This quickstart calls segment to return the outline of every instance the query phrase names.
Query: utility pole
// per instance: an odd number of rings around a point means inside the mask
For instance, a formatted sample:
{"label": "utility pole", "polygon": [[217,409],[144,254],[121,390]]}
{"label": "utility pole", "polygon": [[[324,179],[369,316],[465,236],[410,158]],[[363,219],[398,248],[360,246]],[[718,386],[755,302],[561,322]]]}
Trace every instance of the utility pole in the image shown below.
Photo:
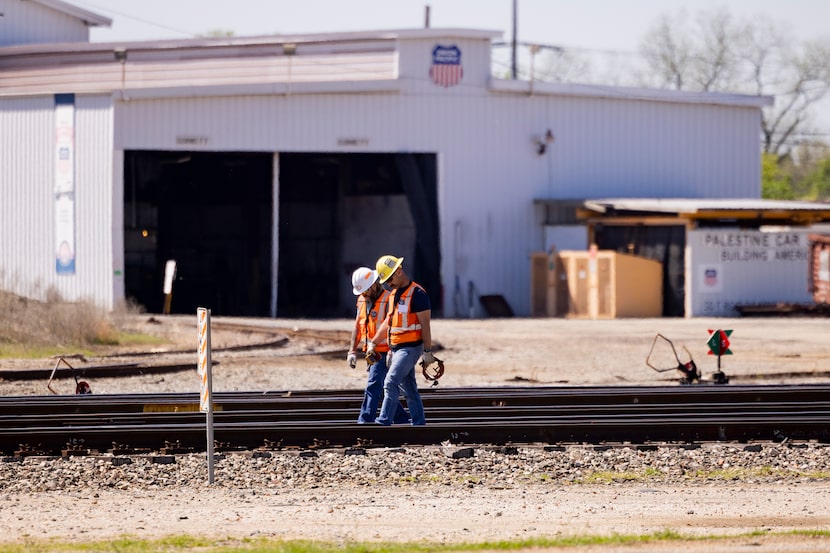
{"label": "utility pole", "polygon": [[517,0],[512,0],[512,56],[511,71],[513,80],[517,79]]}

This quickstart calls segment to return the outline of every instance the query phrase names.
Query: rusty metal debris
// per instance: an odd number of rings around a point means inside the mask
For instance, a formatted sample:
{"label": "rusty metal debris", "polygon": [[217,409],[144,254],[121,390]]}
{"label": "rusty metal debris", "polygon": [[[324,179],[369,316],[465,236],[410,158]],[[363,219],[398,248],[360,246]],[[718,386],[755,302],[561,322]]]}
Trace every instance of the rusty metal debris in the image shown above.
{"label": "rusty metal debris", "polygon": [[65,448],[61,450],[61,456],[65,458],[75,456],[87,456],[91,454],[91,450],[85,447],[83,440],[73,440],[68,441]]}
{"label": "rusty metal debris", "polygon": [[[682,384],[696,384],[703,383],[726,384],[729,382],[728,376],[719,369],[708,379],[704,379],[701,372],[692,357],[688,349],[684,345],[682,348],[688,360],[682,361],[672,341],[663,334],[656,334],[649,352],[646,359],[646,365],[655,371],[660,373],[675,370],[679,371],[682,375],[679,381]],[[658,343],[667,343],[670,348],[675,361],[677,365],[670,367],[659,367],[655,366],[653,358]]]}
{"label": "rusty metal debris", "polygon": [[89,383],[80,379],[74,367],[67,362],[65,357],[59,357],[52,371],[47,383],[47,389],[52,393],[57,395],[59,393],[51,386],[59,367],[63,364],[70,370],[76,384],[75,391],[75,395],[83,395],[92,393]]}
{"label": "rusty metal debris", "polygon": [[33,446],[27,443],[17,445],[19,449],[14,451],[14,456],[22,458],[22,457],[39,456],[47,456],[51,454],[48,450],[42,447],[42,444],[38,443],[37,445]]}

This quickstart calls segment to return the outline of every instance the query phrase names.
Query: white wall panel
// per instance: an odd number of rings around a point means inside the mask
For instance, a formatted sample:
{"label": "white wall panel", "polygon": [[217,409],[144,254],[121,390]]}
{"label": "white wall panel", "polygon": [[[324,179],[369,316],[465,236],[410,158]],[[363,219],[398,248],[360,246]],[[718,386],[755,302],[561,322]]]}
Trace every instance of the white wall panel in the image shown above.
{"label": "white wall panel", "polygon": [[54,99],[50,97],[19,99],[0,99],[0,278],[2,288],[36,298],[43,299],[55,273],[54,234],[54,172],[53,168],[54,146]]}
{"label": "white wall panel", "polygon": [[0,99],[0,282],[2,288],[43,300],[51,289],[69,301],[88,299],[102,306],[111,307],[113,298],[111,278],[112,270],[111,228],[112,210],[112,120],[109,97],[75,97],[75,213],[76,271],[74,275],[57,275],[55,271],[54,126],[54,98],[50,96],[24,99]]}
{"label": "white wall panel", "polygon": [[[88,298],[100,305],[111,307],[113,303],[113,287],[112,283],[113,269],[113,177],[112,98],[108,96],[76,96],[76,210],[77,280],[73,284],[71,297]],[[123,203],[117,207],[119,214],[123,209]],[[123,225],[116,231],[123,235]]]}
{"label": "white wall panel", "polygon": [[15,0],[0,0],[0,11],[3,15],[0,27],[0,46],[16,44],[70,42],[89,41],[88,29],[81,20],[55,10],[48,9],[34,2]]}

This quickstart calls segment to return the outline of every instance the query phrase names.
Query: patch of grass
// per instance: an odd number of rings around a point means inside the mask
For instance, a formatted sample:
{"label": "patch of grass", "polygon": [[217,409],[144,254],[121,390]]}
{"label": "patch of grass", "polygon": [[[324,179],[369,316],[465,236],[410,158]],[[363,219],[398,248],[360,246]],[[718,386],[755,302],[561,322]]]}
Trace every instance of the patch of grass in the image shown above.
{"label": "patch of grass", "polygon": [[616,482],[627,482],[645,480],[652,480],[663,476],[663,473],[658,469],[647,467],[641,471],[633,472],[599,471],[594,472],[575,481],[577,483],[592,484],[596,484],[600,483],[605,484]]}
{"label": "patch of grass", "polygon": [[[792,536],[802,536],[814,538],[830,538],[830,530],[806,529],[802,530],[793,530],[776,533],[773,535]],[[753,532],[752,535],[766,535],[769,533],[758,530],[760,531]]]}
{"label": "patch of grass", "polygon": [[118,335],[116,344],[124,346],[153,345],[161,345],[167,343],[167,341],[159,337],[146,334],[139,334],[131,332],[125,332],[121,331]]}
{"label": "patch of grass", "polygon": [[153,540],[143,540],[127,536],[112,540],[81,543],[72,543],[55,540],[27,540],[18,544],[0,544],[0,553],[71,553],[75,552],[160,553],[174,553],[194,550],[203,553],[382,553],[426,552],[520,551],[544,548],[593,546],[598,547],[634,546],[647,543],[715,542],[719,540],[764,536],[801,537],[830,540],[830,530],[808,529],[778,532],[758,531],[735,535],[691,536],[667,529],[647,534],[576,535],[553,538],[537,538],[525,540],[450,544],[425,543],[351,542],[335,542],[304,540],[280,540],[269,538],[211,539],[182,535]]}
{"label": "patch of grass", "polygon": [[[783,479],[796,477],[814,480],[830,480],[830,474],[826,471],[804,471],[784,469],[777,469],[767,466],[762,467],[736,468],[709,470],[695,470],[684,474],[688,477],[696,480],[745,481],[756,479],[767,479],[774,478]],[[572,484],[608,484],[616,482],[627,482],[652,481],[663,478],[665,475],[659,468],[647,467],[640,471],[632,472],[596,471],[568,481]],[[547,475],[542,475],[541,480],[557,481],[556,479]]]}
{"label": "patch of grass", "polygon": [[0,291],[0,357],[10,357],[28,359],[57,357],[69,353],[93,356],[96,349],[122,345],[164,344],[163,338],[126,332],[119,329],[119,323],[127,313],[139,311],[136,306],[126,306],[111,313],[87,301],[65,302],[53,291],[46,293],[44,302]]}
{"label": "patch of grass", "polygon": [[818,480],[822,480],[830,478],[830,473],[823,471],[804,471],[784,469],[774,469],[768,466],[762,467],[736,468],[713,470],[698,470],[690,474],[696,478],[713,480],[734,481],[745,480],[755,478],[783,478],[798,477]]}
{"label": "patch of grass", "polygon": [[[67,353],[67,349],[62,347],[34,344],[4,344],[0,343],[0,358],[29,359],[56,358]],[[93,355],[92,351],[88,349],[73,349],[72,353],[86,356]]]}

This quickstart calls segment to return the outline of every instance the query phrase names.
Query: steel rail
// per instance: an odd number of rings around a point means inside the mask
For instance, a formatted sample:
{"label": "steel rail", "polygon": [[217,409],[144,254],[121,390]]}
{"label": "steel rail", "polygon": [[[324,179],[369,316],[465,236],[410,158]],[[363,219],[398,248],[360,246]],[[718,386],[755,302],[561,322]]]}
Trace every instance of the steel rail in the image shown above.
{"label": "steel rail", "polygon": [[[339,421],[275,423],[271,422],[214,422],[215,440],[224,445],[218,449],[258,449],[274,443],[274,447],[314,448],[322,445],[342,447],[367,446],[398,446],[410,444],[451,444],[582,443],[624,442],[628,443],[726,441],[816,440],[826,442],[830,437],[829,412],[782,417],[778,414],[763,416],[671,417],[662,415],[651,417],[551,417],[493,419],[467,418],[439,420],[422,427],[361,425]],[[160,450],[164,444],[174,443],[176,448],[203,451],[205,447],[205,427],[199,423],[177,424],[141,424],[116,426],[42,427],[0,430],[0,444],[35,444],[34,451],[55,453],[73,449],[103,452],[115,447],[119,440],[128,442],[122,448]]]}
{"label": "steel rail", "polygon": [[[432,406],[466,406],[551,405],[556,404],[579,405],[674,404],[680,405],[722,403],[750,403],[826,401],[830,396],[830,385],[767,385],[729,386],[548,387],[448,388],[429,388],[421,391],[425,404]],[[63,396],[12,396],[0,397],[0,415],[7,414],[76,412],[129,411],[146,411],[156,409],[192,409],[198,407],[198,393],[134,394]],[[282,391],[214,393],[214,405],[224,410],[253,409],[296,409],[307,404],[352,407],[362,401],[362,390],[330,390],[326,391]]]}
{"label": "steel rail", "polygon": [[[317,447],[326,443],[345,447],[438,443],[493,443],[623,442],[642,443],[657,441],[682,442],[737,440],[827,440],[830,435],[830,386],[798,385],[794,386],[690,387],[589,387],[430,389],[423,394],[429,420],[427,427],[360,425],[353,423],[363,394],[358,390],[228,393],[215,395],[214,436],[221,448],[246,449],[269,447]],[[159,450],[171,443],[183,449],[204,450],[205,422],[194,393],[102,396],[47,396],[0,398],[0,452],[22,454],[146,449]]]}
{"label": "steel rail", "polygon": [[[679,416],[684,415],[697,417],[705,415],[711,417],[744,415],[790,415],[798,413],[809,413],[830,412],[830,400],[821,402],[768,402],[748,406],[743,403],[637,404],[621,405],[578,405],[474,406],[430,407],[430,420],[457,419],[481,419],[510,418],[514,419],[548,417],[656,416],[661,415]],[[200,421],[205,415],[195,409],[175,411],[72,413],[0,415],[0,429],[43,426],[47,425],[68,427],[94,425],[99,424],[103,421],[110,425],[123,425],[137,423],[153,424]],[[311,408],[305,407],[298,409],[253,409],[216,411],[214,415],[220,421],[271,421],[275,422],[298,421],[331,421],[354,422],[356,409],[349,407],[325,407]]]}

